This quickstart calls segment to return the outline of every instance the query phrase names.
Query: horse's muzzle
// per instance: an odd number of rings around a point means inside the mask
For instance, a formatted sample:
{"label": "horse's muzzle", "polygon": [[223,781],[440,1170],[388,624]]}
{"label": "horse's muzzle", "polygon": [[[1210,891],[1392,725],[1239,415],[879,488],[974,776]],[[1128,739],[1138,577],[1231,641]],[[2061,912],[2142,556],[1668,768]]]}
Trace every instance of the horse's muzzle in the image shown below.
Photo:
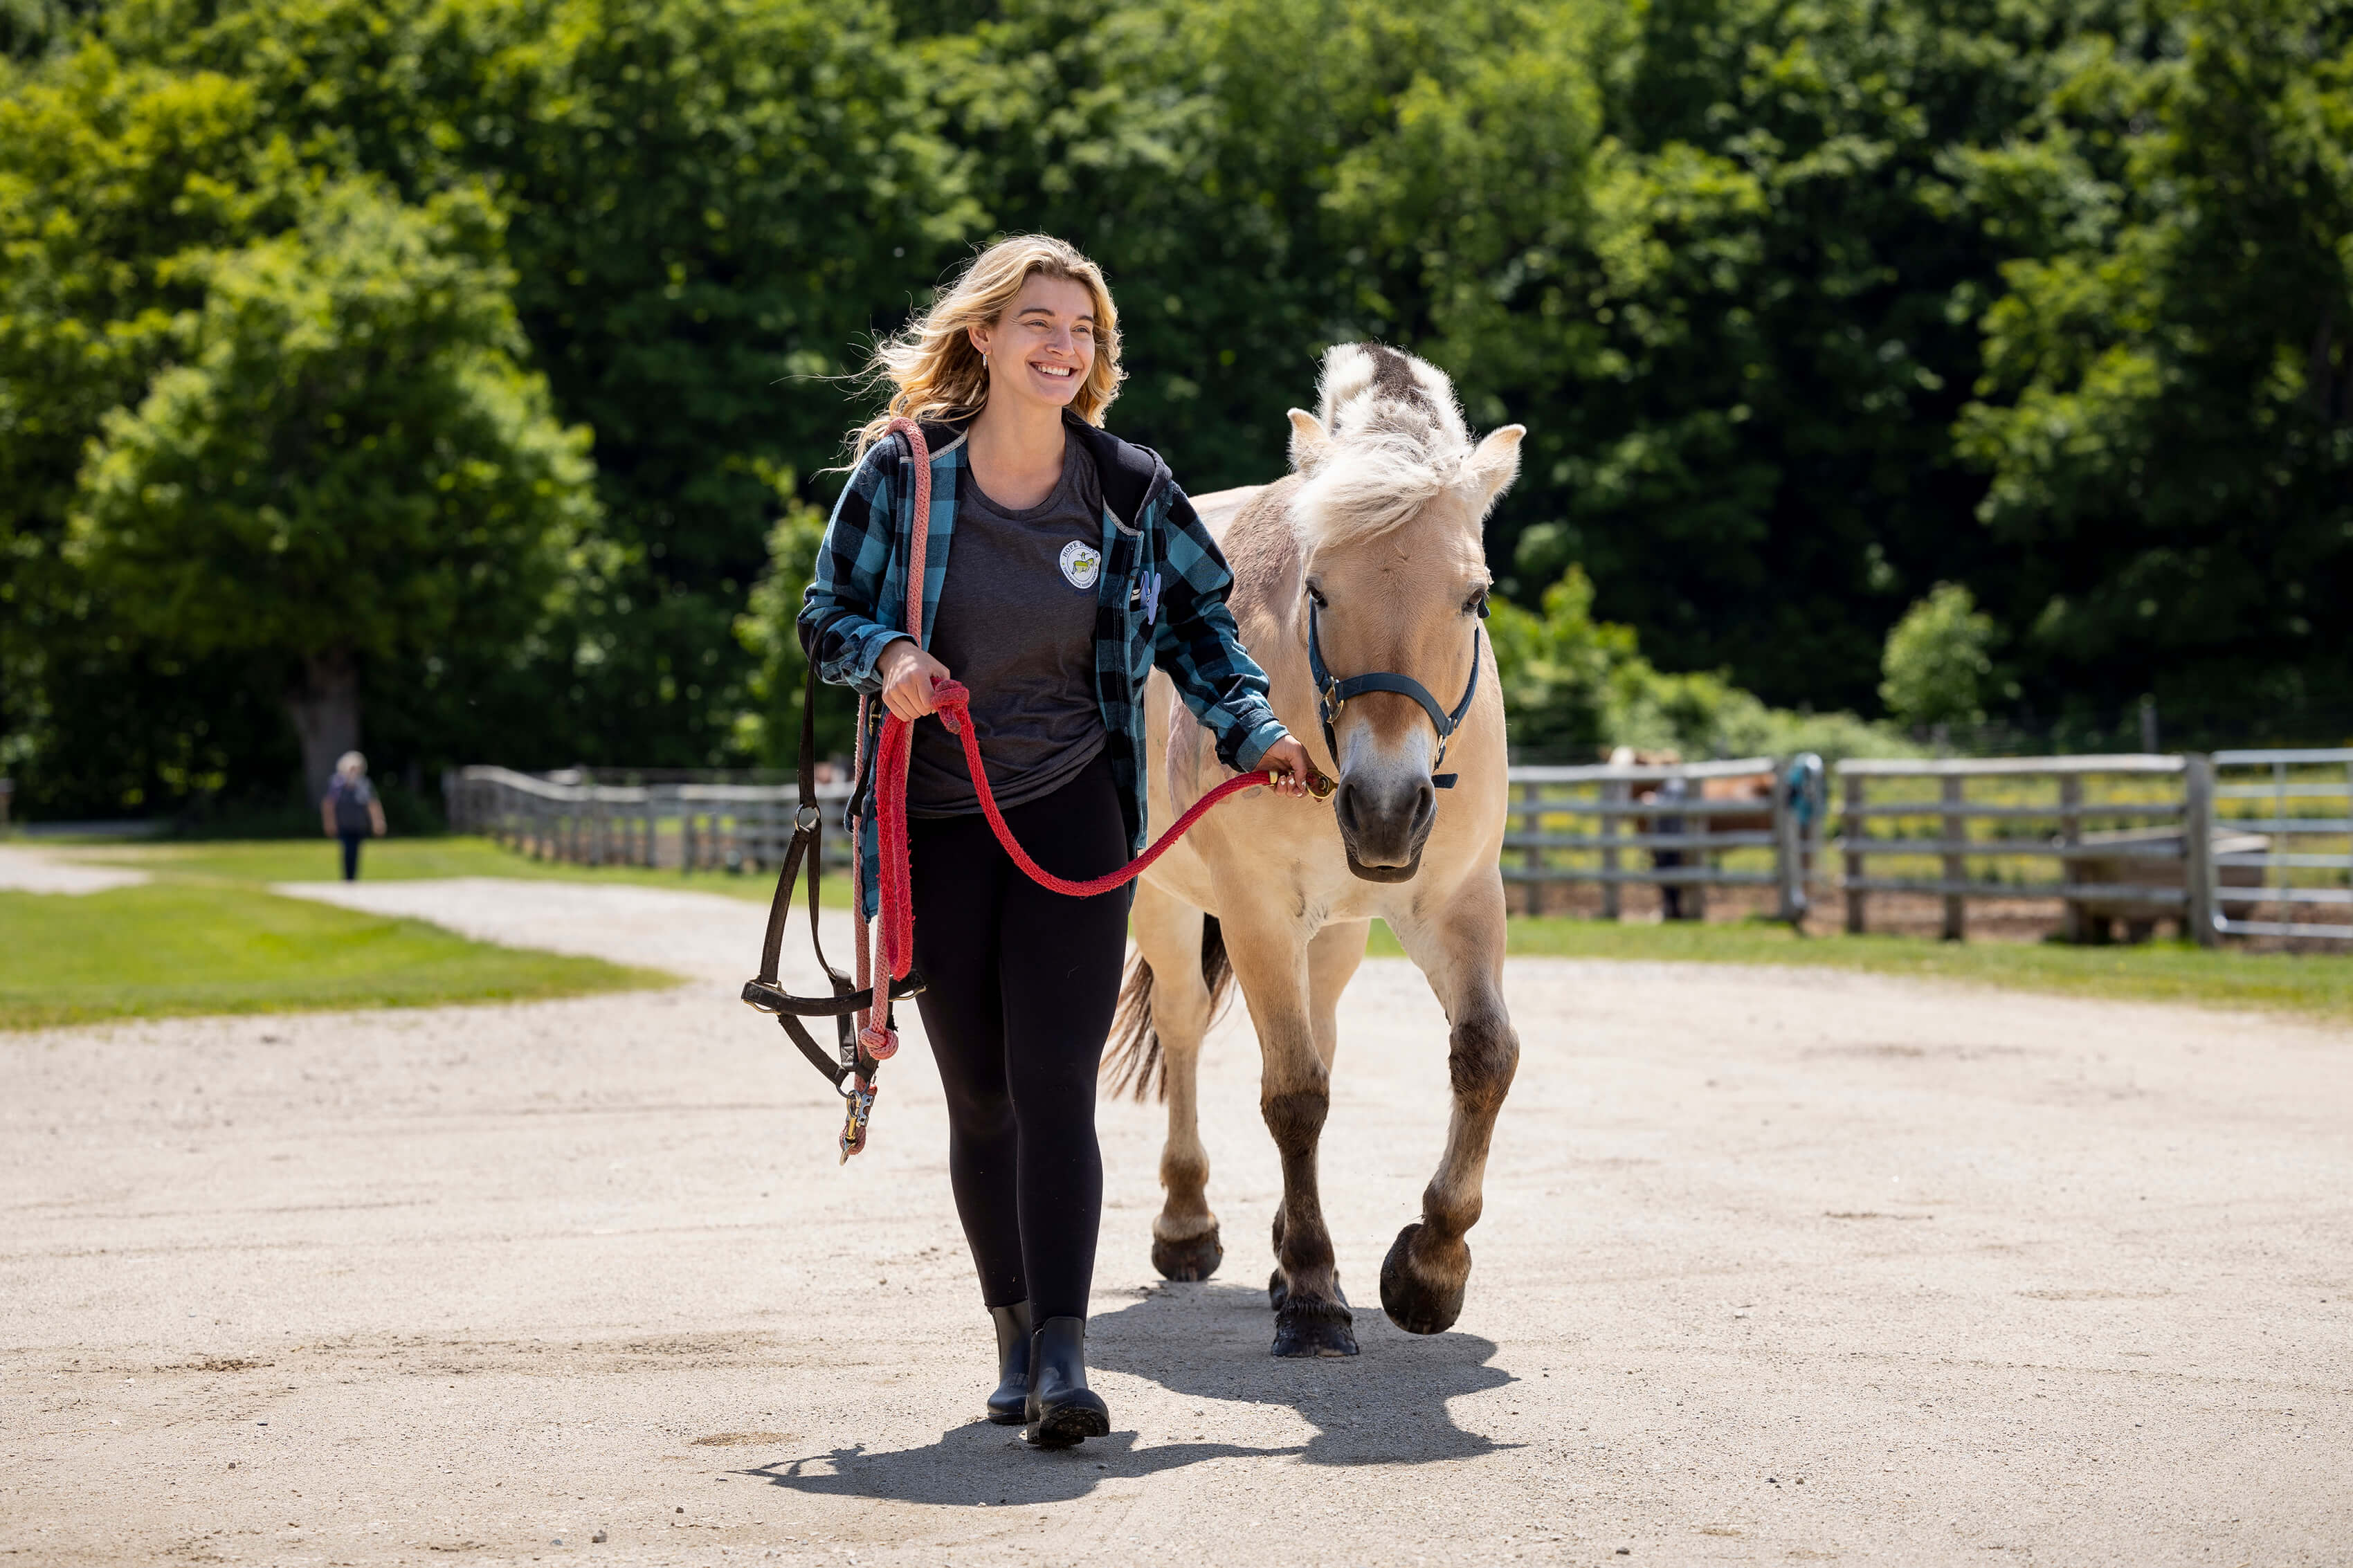
{"label": "horse's muzzle", "polygon": [[1409,880],[1415,875],[1436,814],[1435,789],[1427,778],[1395,783],[1344,776],[1334,798],[1335,816],[1353,875],[1379,883]]}

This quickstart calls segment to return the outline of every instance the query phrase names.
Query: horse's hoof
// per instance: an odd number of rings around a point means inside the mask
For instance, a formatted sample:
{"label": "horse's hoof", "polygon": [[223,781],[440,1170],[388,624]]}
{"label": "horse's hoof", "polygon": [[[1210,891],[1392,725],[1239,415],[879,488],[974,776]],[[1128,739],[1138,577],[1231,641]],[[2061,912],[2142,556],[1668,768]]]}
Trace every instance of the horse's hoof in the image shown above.
{"label": "horse's hoof", "polygon": [[1359,1353],[1352,1328],[1353,1316],[1343,1300],[1327,1302],[1290,1301],[1287,1298],[1277,1310],[1277,1325],[1271,1353],[1279,1358],[1350,1357]]}
{"label": "horse's hoof", "polygon": [[1415,1268],[1410,1257],[1412,1243],[1423,1226],[1418,1220],[1402,1228],[1385,1259],[1380,1275],[1380,1293],[1385,1312],[1398,1328],[1416,1334],[1433,1334],[1445,1331],[1456,1322],[1463,1305],[1468,1269],[1468,1249],[1465,1246],[1462,1275],[1451,1284],[1434,1283]]}
{"label": "horse's hoof", "polygon": [[1197,1282],[1209,1279],[1219,1267],[1223,1253],[1218,1231],[1214,1227],[1203,1235],[1173,1242],[1155,1237],[1151,1254],[1153,1265],[1164,1278],[1176,1281]]}

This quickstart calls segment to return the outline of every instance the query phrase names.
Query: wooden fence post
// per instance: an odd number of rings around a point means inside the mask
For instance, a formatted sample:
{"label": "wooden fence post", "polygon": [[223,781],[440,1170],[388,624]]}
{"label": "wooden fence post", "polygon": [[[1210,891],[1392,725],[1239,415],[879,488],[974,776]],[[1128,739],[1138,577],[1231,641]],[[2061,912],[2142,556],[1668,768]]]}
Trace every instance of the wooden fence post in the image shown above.
{"label": "wooden fence post", "polygon": [[[1544,849],[1532,842],[1524,849],[1524,866],[1527,874],[1525,908],[1528,914],[1540,917],[1544,911],[1544,883],[1541,877],[1545,867]],[[1539,805],[1542,785],[1533,780],[1523,785],[1520,828],[1524,837],[1533,838],[1539,834],[1541,826]]]}
{"label": "wooden fence post", "polygon": [[1843,855],[1844,875],[1847,883],[1845,928],[1848,934],[1863,934],[1867,929],[1866,892],[1856,885],[1863,876],[1864,856],[1856,847],[1863,837],[1866,819],[1857,813],[1865,803],[1865,782],[1862,774],[1849,773],[1843,781],[1846,813],[1842,819],[1841,836],[1849,847]]}
{"label": "wooden fence post", "polygon": [[[1944,898],[1942,936],[1945,941],[1958,942],[1966,940],[1966,897],[1958,893],[1947,893]],[[1967,819],[1961,816],[1949,815],[1943,817],[1940,836],[1948,846],[1967,838]],[[1966,879],[1965,858],[1957,853],[1946,853],[1942,858],[1943,880],[1957,885]],[[1947,774],[1941,782],[1941,797],[1948,805],[1958,805],[1963,801],[1965,779],[1957,774]]]}
{"label": "wooden fence post", "polygon": [[[1682,904],[1686,919],[1703,923],[1706,921],[1707,886],[1704,880],[1687,883],[1683,889]],[[1704,875],[1715,865],[1716,856],[1713,849],[1702,848],[1695,852],[1686,851],[1683,858],[1684,868],[1701,871]],[[1698,823],[1700,835],[1713,837],[1715,820],[1704,813],[1686,819],[1685,834],[1691,834],[1690,823]],[[1694,797],[1694,805],[1704,805],[1704,799]]]}
{"label": "wooden fence post", "polygon": [[1771,817],[1778,900],[1778,919],[1794,926],[1802,923],[1802,895],[1798,882],[1801,855],[1794,835],[1797,813],[1791,809],[1785,771],[1777,763],[1773,784]]}
{"label": "wooden fence post", "polygon": [[[2059,782],[2061,805],[2063,813],[2062,842],[2071,847],[2080,845],[2082,838],[2083,783],[2081,775],[2070,773],[2062,774]],[[2085,941],[2087,920],[2081,901],[2071,898],[2063,903],[2062,939],[2071,944]],[[2071,858],[2063,862],[2067,870],[2062,880],[2074,881],[2077,862]]]}
{"label": "wooden fence post", "polygon": [[2221,944],[2221,934],[2215,928],[2213,841],[2215,822],[2213,763],[2210,754],[2191,753],[2184,757],[2184,808],[2185,903],[2181,924],[2182,934],[2201,947],[2213,948]]}
{"label": "wooden fence post", "polygon": [[[1614,845],[1605,845],[1600,853],[1601,867],[1605,876],[1601,894],[1601,918],[1615,921],[1621,918],[1620,883],[1614,879],[1620,868],[1620,851]],[[1630,798],[1630,787],[1623,780],[1606,780],[1600,784],[1599,800],[1605,810],[1599,818],[1599,834],[1606,840],[1619,837],[1621,818],[1607,809],[1622,804]]]}

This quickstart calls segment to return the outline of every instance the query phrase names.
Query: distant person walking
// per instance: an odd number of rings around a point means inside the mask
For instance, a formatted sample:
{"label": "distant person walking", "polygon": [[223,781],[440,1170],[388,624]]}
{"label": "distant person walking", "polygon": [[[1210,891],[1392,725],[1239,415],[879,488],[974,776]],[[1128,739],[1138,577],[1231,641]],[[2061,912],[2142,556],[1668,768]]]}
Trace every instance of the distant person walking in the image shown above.
{"label": "distant person walking", "polygon": [[342,755],[321,806],[325,835],[341,840],[343,880],[356,880],[362,843],[367,836],[385,837],[386,826],[381,804],[366,777],[366,759],[355,751]]}

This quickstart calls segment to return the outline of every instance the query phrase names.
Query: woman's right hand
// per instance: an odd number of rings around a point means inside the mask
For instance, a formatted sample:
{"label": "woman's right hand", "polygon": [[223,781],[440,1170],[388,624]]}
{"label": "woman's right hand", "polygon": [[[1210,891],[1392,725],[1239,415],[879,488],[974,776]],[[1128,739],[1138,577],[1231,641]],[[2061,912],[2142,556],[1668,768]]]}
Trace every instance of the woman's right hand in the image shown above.
{"label": "woman's right hand", "polygon": [[911,638],[902,637],[888,644],[878,657],[875,667],[883,682],[881,697],[891,713],[909,722],[937,710],[934,697],[934,683],[951,679],[949,670]]}

